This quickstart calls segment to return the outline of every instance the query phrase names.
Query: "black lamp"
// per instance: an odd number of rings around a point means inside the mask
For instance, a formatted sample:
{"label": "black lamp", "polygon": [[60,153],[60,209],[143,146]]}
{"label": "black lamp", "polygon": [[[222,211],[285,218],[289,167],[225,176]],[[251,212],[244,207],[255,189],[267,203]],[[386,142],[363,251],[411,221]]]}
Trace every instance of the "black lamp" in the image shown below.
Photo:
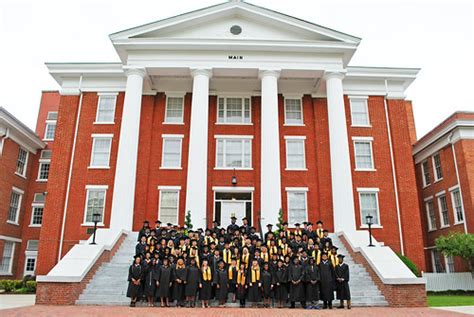
{"label": "black lamp", "polygon": [[93,241],[89,244],[94,245],[96,245],[95,239],[96,237],[97,223],[101,221],[101,214],[99,213],[93,213],[92,218],[94,224]]}
{"label": "black lamp", "polygon": [[367,215],[366,218],[366,224],[368,225],[369,233],[369,247],[373,247],[376,246],[372,244],[372,240],[371,227],[373,223],[373,216],[371,215]]}
{"label": "black lamp", "polygon": [[231,180],[232,185],[236,185],[237,183],[237,177],[235,175],[235,169],[234,167],[234,172],[232,177]]}

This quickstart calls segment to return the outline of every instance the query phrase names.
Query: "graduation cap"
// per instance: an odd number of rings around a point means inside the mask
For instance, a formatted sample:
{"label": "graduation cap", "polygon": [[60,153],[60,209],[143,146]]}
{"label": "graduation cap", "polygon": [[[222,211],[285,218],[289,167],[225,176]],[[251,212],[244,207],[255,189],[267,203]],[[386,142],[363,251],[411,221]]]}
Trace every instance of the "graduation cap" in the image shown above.
{"label": "graduation cap", "polygon": [[236,220],[237,219],[234,215],[233,217],[232,215],[231,220]]}
{"label": "graduation cap", "polygon": [[220,259],[218,262],[218,264],[223,263],[225,263],[223,259]]}
{"label": "graduation cap", "polygon": [[319,220],[315,223],[317,224],[321,224],[322,226],[323,222],[320,220]]}
{"label": "graduation cap", "polygon": [[141,256],[139,255],[134,255],[133,257],[134,261],[136,258],[140,258],[141,260]]}
{"label": "graduation cap", "polygon": [[338,250],[338,247],[337,247],[333,245],[332,247],[331,245],[331,250]]}
{"label": "graduation cap", "polygon": [[267,227],[271,227],[270,228],[274,226],[271,224],[267,224]]}
{"label": "graduation cap", "polygon": [[308,225],[308,222],[304,221],[306,222],[303,222],[303,225]]}
{"label": "graduation cap", "polygon": [[343,260],[345,256],[341,254],[339,254],[338,253],[337,258],[342,258]]}
{"label": "graduation cap", "polygon": [[250,229],[251,230],[256,230],[256,228],[252,226]]}
{"label": "graduation cap", "polygon": [[247,217],[243,217],[242,220],[242,221],[247,220],[248,220]]}
{"label": "graduation cap", "polygon": [[322,252],[321,256],[325,256],[324,255],[328,256],[328,253],[326,252]]}
{"label": "graduation cap", "polygon": [[285,225],[288,225],[288,221],[287,223],[286,221],[282,223],[283,227]]}
{"label": "graduation cap", "polygon": [[146,220],[142,223],[147,224],[150,222],[147,220]]}
{"label": "graduation cap", "polygon": [[308,222],[307,224],[308,226],[312,226],[314,224],[312,222]]}
{"label": "graduation cap", "polygon": [[326,228],[325,230],[324,228],[323,233],[325,232],[329,232]]}
{"label": "graduation cap", "polygon": [[293,224],[296,226],[294,227],[300,227],[300,224],[298,223]]}
{"label": "graduation cap", "polygon": [[283,259],[279,258],[278,258],[277,262],[284,262]]}
{"label": "graduation cap", "polygon": [[156,224],[160,224],[163,223],[159,220],[156,220],[155,223]]}
{"label": "graduation cap", "polygon": [[169,227],[173,226],[173,224],[171,223],[167,223],[168,228]]}

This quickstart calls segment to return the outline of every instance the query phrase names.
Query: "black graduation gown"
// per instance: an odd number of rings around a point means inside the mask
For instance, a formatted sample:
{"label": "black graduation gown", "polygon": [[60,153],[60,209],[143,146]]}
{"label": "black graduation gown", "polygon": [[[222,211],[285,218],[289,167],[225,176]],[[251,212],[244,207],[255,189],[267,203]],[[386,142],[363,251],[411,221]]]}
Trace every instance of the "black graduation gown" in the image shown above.
{"label": "black graduation gown", "polygon": [[158,297],[162,298],[166,298],[170,297],[170,285],[169,285],[173,280],[173,272],[171,267],[170,266],[164,267],[166,266],[161,266],[160,268],[159,285],[156,295]]}
{"label": "black graduation gown", "polygon": [[268,271],[262,270],[261,275],[262,290],[262,294],[264,298],[268,298],[271,297],[271,293],[272,289],[271,287],[272,283],[272,275],[270,271]]}
{"label": "black graduation gown", "polygon": [[230,266],[227,268],[228,278],[231,270],[232,272],[232,279],[229,278],[229,292],[231,293],[235,293],[236,291],[237,275],[238,269],[239,268]]}
{"label": "black graduation gown", "polygon": [[[236,285],[236,298],[240,300],[242,300],[246,299],[247,287],[245,286],[248,286],[248,280],[245,272],[243,273],[246,279],[244,284],[240,284],[242,283]],[[238,275],[238,272],[237,273]]]}
{"label": "black graduation gown", "polygon": [[200,275],[200,269],[195,266],[189,266],[187,269],[186,283],[185,288],[185,296],[196,296],[199,287]]}
{"label": "black graduation gown", "polygon": [[320,291],[321,291],[320,295],[320,299],[324,301],[330,301],[334,300],[334,293],[335,281],[334,270],[332,265],[330,261],[321,261],[320,266],[320,272],[321,282]]}
{"label": "black graduation gown", "polygon": [[287,287],[288,277],[288,269],[284,267],[280,268],[277,268],[274,273],[273,276],[273,281],[275,292],[274,290],[274,295],[276,300],[286,301],[288,297],[288,291]]}
{"label": "black graduation gown", "polygon": [[[261,281],[262,270],[260,270],[260,277],[254,282],[252,282],[252,268],[249,268],[248,271],[247,281],[248,283],[248,300],[252,302],[259,302],[261,298],[261,296],[260,287],[257,285],[262,282]],[[255,274],[257,278],[257,274],[255,273]]]}
{"label": "black graduation gown", "polygon": [[306,300],[306,301],[315,302],[319,301],[319,289],[320,285],[319,284],[320,276],[319,267],[316,265],[307,265],[305,268]]}
{"label": "black graduation gown", "polygon": [[349,266],[345,263],[338,265],[335,268],[335,274],[336,278],[342,278],[345,280],[341,282],[336,280],[337,289],[337,299],[342,300],[350,300],[351,298],[349,284],[349,279],[350,275],[349,270]]}
{"label": "black graduation gown", "polygon": [[[290,301],[294,302],[299,301],[304,301],[305,299],[304,286],[303,282],[304,274],[304,269],[302,265],[301,264],[293,265],[290,265],[289,270],[289,274],[288,274],[290,286]],[[295,284],[292,282],[296,282],[299,281],[299,283]]]}
{"label": "black graduation gown", "polygon": [[129,269],[128,279],[129,283],[127,291],[127,297],[134,298],[139,296],[140,294],[141,285],[136,285],[132,282],[132,278],[135,280],[141,280],[143,277],[143,269],[141,265],[139,263],[138,265],[132,264]]}
{"label": "black graduation gown", "polygon": [[[228,273],[226,269],[218,269],[215,271],[213,283],[216,285],[216,300],[221,300],[219,301],[227,300],[228,292],[228,283],[229,285],[228,277]],[[219,287],[217,287],[218,284]]]}
{"label": "black graduation gown", "polygon": [[145,271],[144,284],[144,295],[148,297],[151,297],[155,295],[156,287],[156,281],[158,277],[159,279],[159,267],[150,264],[146,267]]}
{"label": "black graduation gown", "polygon": [[[173,300],[181,301],[184,300],[185,294],[184,294],[186,278],[187,276],[187,268],[185,267],[183,268],[174,268],[173,280],[172,297]],[[178,283],[178,278],[182,282]]]}
{"label": "black graduation gown", "polygon": [[199,296],[201,300],[210,300],[212,297],[212,269],[211,272],[211,278],[209,281],[205,281],[203,277],[203,273],[201,269],[200,276],[200,282],[202,286],[199,291]]}
{"label": "black graduation gown", "polygon": [[146,252],[146,243],[143,243],[143,245],[140,241],[136,246],[135,251],[135,255],[140,255],[138,256],[144,257]]}

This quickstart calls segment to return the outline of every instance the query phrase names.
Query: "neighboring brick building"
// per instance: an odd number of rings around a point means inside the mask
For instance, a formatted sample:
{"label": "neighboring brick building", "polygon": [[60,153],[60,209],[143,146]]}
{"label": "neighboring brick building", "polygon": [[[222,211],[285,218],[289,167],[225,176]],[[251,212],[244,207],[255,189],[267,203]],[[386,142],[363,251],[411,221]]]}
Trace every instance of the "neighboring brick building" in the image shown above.
{"label": "neighboring brick building", "polygon": [[456,272],[469,270],[468,263],[459,258],[446,257],[438,252],[435,247],[435,241],[437,237],[454,232],[474,233],[474,112],[456,112],[419,140],[414,147],[414,154],[417,179],[420,197],[420,207],[425,235],[425,255],[428,272]]}

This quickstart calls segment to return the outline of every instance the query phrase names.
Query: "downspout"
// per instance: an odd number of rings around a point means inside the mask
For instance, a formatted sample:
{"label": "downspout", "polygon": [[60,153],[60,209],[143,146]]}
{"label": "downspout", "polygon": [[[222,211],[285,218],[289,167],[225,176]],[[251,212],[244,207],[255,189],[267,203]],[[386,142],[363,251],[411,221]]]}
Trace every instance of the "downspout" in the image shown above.
{"label": "downspout", "polygon": [[3,153],[3,149],[5,140],[9,139],[10,133],[9,127],[8,129],[7,127],[5,133],[2,137],[1,143],[0,146],[0,157],[1,157]]}
{"label": "downspout", "polygon": [[391,165],[394,189],[396,201],[396,206],[398,225],[400,243],[401,253],[403,255],[405,254],[404,249],[404,242],[403,238],[401,221],[400,208],[398,189],[398,185],[396,176],[396,172],[394,160],[393,148],[391,136],[391,131],[389,119],[388,114],[388,105],[387,101],[388,95],[388,84],[385,78],[385,88],[384,105],[386,120],[387,129],[389,146],[390,151]]}
{"label": "downspout", "polygon": [[467,218],[466,220],[464,205],[462,192],[461,185],[458,168],[457,161],[457,159],[455,151],[454,144],[452,141],[453,134],[452,131],[448,137],[448,140],[451,145],[451,147],[453,154],[454,164],[456,173],[457,181],[459,187],[459,191],[461,200],[461,204],[463,215],[464,225],[464,229],[465,233],[468,233],[467,224]]}
{"label": "downspout", "polygon": [[63,216],[61,228],[61,232],[58,257],[58,263],[61,259],[65,230],[65,225],[68,207],[68,202],[69,198],[71,181],[72,177],[72,173],[75,155],[75,151],[77,139],[80,117],[82,106],[83,99],[82,84],[83,76],[82,73],[79,80],[78,89],[80,96],[78,110],[75,125],[74,139],[73,140],[72,154],[69,167],[67,186],[66,192],[65,203],[63,212]]}

